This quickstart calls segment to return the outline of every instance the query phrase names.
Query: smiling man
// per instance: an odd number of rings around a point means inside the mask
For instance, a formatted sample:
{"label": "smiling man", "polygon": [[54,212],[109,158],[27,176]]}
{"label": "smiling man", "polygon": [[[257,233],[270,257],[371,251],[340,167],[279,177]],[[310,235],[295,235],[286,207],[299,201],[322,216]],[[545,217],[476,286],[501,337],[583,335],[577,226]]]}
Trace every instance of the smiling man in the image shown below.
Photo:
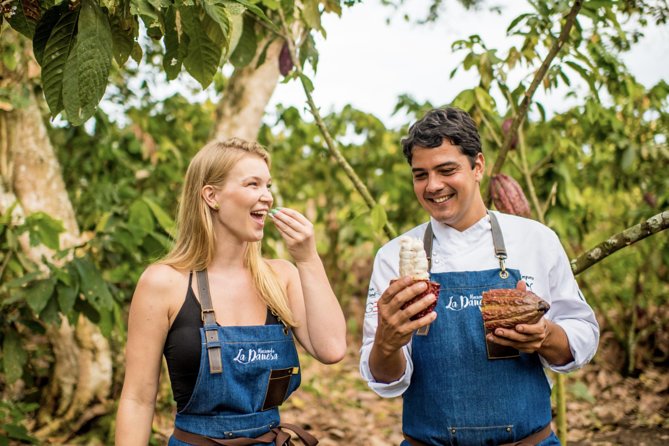
{"label": "smiling man", "polygon": [[[410,127],[408,136],[402,140],[404,154],[411,167],[415,195],[431,219],[402,235],[423,239],[430,266],[430,280],[441,285],[435,311],[415,320],[411,318],[430,306],[438,297],[431,294],[405,305],[426,290],[426,283],[405,278],[389,283],[399,277],[400,236],[384,245],[376,255],[368,293],[360,368],[362,375],[374,391],[384,397],[403,396],[403,445],[560,445],[551,428],[550,384],[544,369],[567,372],[583,366],[594,356],[599,338],[599,328],[592,310],[583,297],[571,271],[568,259],[555,233],[536,221],[487,210],[480,192],[480,183],[484,174],[485,160],[476,126],[467,112],[454,108],[434,109]],[[538,322],[485,333],[480,307],[482,293],[491,289],[516,288],[529,289],[550,303],[550,310]]]}

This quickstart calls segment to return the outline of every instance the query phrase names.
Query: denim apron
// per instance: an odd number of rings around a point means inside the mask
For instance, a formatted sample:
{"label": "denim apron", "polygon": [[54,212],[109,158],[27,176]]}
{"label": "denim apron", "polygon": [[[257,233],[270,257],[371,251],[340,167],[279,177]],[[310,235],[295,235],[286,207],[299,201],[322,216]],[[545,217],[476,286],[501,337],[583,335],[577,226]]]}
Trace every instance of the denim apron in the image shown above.
{"label": "denim apron", "polygon": [[[436,311],[438,316],[425,336],[414,334],[412,341],[412,357],[414,368],[410,386],[404,394],[403,405],[403,432],[410,437],[431,445],[496,445],[518,441],[541,429],[551,422],[550,388],[537,354],[517,354],[505,359],[489,359],[480,307],[482,292],[497,288],[514,288],[521,278],[519,270],[505,268],[506,253],[501,231],[494,215],[490,213],[495,253],[500,262],[500,269],[466,272],[431,273],[431,279],[441,285]],[[427,258],[431,258],[432,231],[428,224],[425,241]],[[552,432],[550,437],[539,443],[544,446],[561,444]],[[410,446],[406,439],[401,446]]]}
{"label": "denim apron", "polygon": [[[255,438],[280,425],[278,406],[300,385],[301,377],[298,357],[291,330],[281,324],[254,326],[238,326],[222,327],[217,324],[209,295],[206,272],[197,272],[204,324],[200,329],[201,343],[200,367],[194,390],[189,401],[183,409],[176,414],[175,427],[183,431],[217,439],[231,439],[239,437]],[[171,436],[168,446],[187,446],[188,444]]]}

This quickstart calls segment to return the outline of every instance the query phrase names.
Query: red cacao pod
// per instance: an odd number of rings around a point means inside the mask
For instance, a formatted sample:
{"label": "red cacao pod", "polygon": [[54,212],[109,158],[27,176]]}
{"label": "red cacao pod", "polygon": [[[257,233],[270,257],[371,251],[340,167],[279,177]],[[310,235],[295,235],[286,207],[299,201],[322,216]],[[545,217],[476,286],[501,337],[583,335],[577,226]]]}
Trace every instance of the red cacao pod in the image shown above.
{"label": "red cacao pod", "polygon": [[494,289],[482,293],[481,310],[484,322],[485,328],[492,331],[498,328],[507,328],[511,329],[520,324],[533,324],[539,321],[542,316],[547,312],[550,306],[546,301],[530,291],[525,291],[517,289]]}
{"label": "red cacao pod", "polygon": [[[424,279],[418,279],[413,282],[425,282],[427,285],[427,289],[423,292],[404,304],[400,309],[405,309],[405,308],[429,294],[433,294],[436,300],[425,309],[410,317],[410,320],[415,320],[419,319],[433,311],[436,306],[438,299],[440,288],[440,283],[434,282]],[[394,279],[390,283],[394,282],[398,279]]]}
{"label": "red cacao pod", "polygon": [[287,43],[284,43],[280,52],[279,57],[279,69],[282,76],[286,76],[294,67],[290,53],[290,51]]}
{"label": "red cacao pod", "polygon": [[[513,118],[508,118],[503,121],[502,126],[502,131],[505,136],[508,134],[511,128],[513,122]],[[516,148],[518,144],[518,136],[516,132],[511,142],[510,149],[513,149],[512,150]]]}
{"label": "red cacao pod", "polygon": [[490,183],[490,193],[496,209],[502,212],[529,218],[531,214],[529,203],[521,187],[513,178],[503,174],[492,175]]}

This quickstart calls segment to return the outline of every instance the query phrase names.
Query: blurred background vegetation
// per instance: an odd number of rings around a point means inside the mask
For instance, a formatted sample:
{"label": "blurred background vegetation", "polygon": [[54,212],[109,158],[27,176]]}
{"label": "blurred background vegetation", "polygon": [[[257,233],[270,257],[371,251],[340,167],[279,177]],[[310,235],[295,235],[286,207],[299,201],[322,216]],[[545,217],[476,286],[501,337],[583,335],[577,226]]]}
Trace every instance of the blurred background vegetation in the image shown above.
{"label": "blurred background vegetation", "polygon": [[[182,178],[191,156],[210,139],[236,135],[259,140],[272,154],[276,202],[303,211],[316,225],[319,251],[348,318],[353,350],[357,348],[372,259],[379,246],[388,240],[383,226],[389,221],[400,233],[428,219],[413,196],[410,173],[398,144],[408,125],[436,104],[418,102],[408,96],[398,97],[394,115],[403,117],[404,127],[389,128],[377,117],[349,105],[321,116],[337,147],[378,203],[370,209],[346,174],[334,160],[325,136],[309,109],[284,106],[264,110],[275,85],[283,78],[317,89],[329,86],[311,84],[300,64],[316,69],[318,54],[311,35],[322,31],[320,15],[355,6],[354,2],[308,0],[298,4],[279,0],[182,2],[9,0],[2,3],[0,79],[0,352],[0,443],[111,444],[115,410],[122,380],[127,311],[135,283],[146,265],[162,256],[169,246]],[[665,2],[625,1],[585,1],[572,28],[546,73],[539,80],[541,90],[567,89],[575,82],[587,82],[588,93],[572,99],[572,108],[549,116],[541,103],[530,98],[528,116],[520,108],[539,67],[556,42],[574,1],[527,2],[527,13],[508,18],[508,33],[519,36],[521,44],[501,51],[474,36],[451,44],[462,63],[457,67],[479,80],[475,87],[454,93],[451,104],[467,110],[479,124],[489,173],[507,138],[509,150],[502,171],[516,179],[525,191],[533,214],[557,232],[572,259],[616,233],[669,210],[668,83],[641,86],[620,57],[637,43],[647,23],[664,25],[669,9]],[[666,375],[669,358],[669,240],[663,231],[611,256],[578,276],[579,284],[601,321],[602,343],[595,364],[624,378],[637,379],[650,369]],[[84,94],[86,76],[74,87],[56,76],[35,48],[50,53],[49,39],[69,12],[86,7],[108,22],[114,50],[104,82],[105,101],[123,116],[109,116]],[[201,101],[178,93],[161,100],[150,96],[150,83],[183,80],[186,70],[218,99]],[[175,7],[186,18],[185,7],[207,29],[208,37],[195,34],[197,27],[171,28]],[[213,68],[193,56],[192,41],[225,48],[212,57]],[[286,256],[277,232],[269,226],[264,239],[266,256]],[[653,411],[667,414],[668,382],[654,388],[660,398]],[[596,400],[597,396],[574,380],[571,398]],[[169,415],[174,408],[168,389],[161,392],[158,410]],[[78,94],[81,104],[53,106],[65,96]],[[286,42],[290,40],[298,60],[286,61]],[[426,17],[439,14],[443,4],[435,0]],[[72,117],[77,106],[90,112],[90,118]],[[249,118],[245,111],[260,104],[260,114]],[[517,136],[507,131],[514,118],[519,125]],[[174,56],[182,72],[174,72],[169,58]],[[127,87],[136,78],[144,79],[139,88]],[[667,429],[666,416],[653,425]],[[263,68],[272,71],[254,84]],[[486,2],[460,2],[471,8]],[[142,68],[125,63],[135,57]],[[75,38],[67,50],[76,55]],[[403,2],[386,2],[401,8]]]}

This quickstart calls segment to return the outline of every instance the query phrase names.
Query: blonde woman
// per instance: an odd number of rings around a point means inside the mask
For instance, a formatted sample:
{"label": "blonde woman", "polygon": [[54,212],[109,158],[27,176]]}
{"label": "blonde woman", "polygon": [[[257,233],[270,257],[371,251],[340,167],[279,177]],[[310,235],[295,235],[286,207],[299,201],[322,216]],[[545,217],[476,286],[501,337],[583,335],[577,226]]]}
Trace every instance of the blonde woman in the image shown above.
{"label": "blonde woman", "polygon": [[[169,446],[196,445],[223,445],[290,444],[290,436],[284,429],[293,429],[305,444],[316,444],[315,438],[297,427],[280,424],[278,406],[299,386],[301,377],[294,337],[313,357],[326,364],[342,360],[346,349],[344,316],[330,285],[316,249],[312,223],[297,211],[285,208],[273,209],[269,155],[259,144],[235,139],[210,142],[196,154],[187,169],[177,221],[177,236],[173,248],[163,260],[148,267],[139,280],[130,308],[126,354],[126,373],[117,416],[116,443],[121,446],[148,445],[163,354],[166,359],[177,408],[174,433],[169,440]],[[266,222],[271,221],[281,235],[294,262],[261,258],[260,247]]]}

